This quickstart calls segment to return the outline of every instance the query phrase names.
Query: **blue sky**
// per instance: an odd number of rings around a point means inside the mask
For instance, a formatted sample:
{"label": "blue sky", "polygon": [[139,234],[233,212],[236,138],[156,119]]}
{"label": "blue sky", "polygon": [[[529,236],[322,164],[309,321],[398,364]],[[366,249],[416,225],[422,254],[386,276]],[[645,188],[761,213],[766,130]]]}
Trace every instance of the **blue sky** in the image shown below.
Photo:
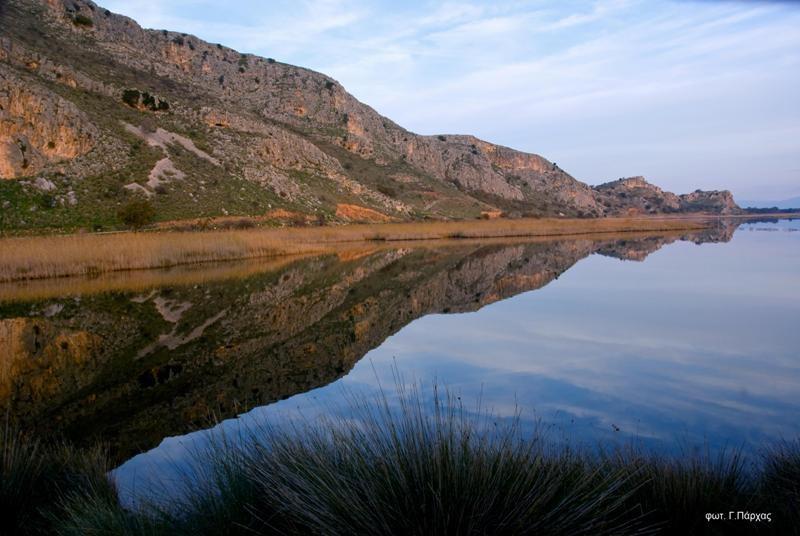
{"label": "blue sky", "polygon": [[680,194],[698,188],[727,188],[743,199],[779,199],[800,195],[800,2],[734,1],[662,1],[644,0],[459,2],[335,0],[256,1],[182,0],[100,0],[105,7],[134,18],[143,26],[181,31],[240,50],[321,71],[340,81],[353,95],[410,130],[424,134],[471,133],[489,141],[541,154],[582,180],[592,184],[637,174]]}

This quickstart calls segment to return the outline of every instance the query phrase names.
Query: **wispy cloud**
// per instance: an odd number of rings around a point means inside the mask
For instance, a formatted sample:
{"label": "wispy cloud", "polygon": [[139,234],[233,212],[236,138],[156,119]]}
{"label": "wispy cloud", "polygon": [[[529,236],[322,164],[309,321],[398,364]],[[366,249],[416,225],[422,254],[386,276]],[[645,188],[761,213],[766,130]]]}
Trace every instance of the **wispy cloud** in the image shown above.
{"label": "wispy cloud", "polygon": [[368,2],[364,0],[245,1],[225,5],[207,0],[109,0],[106,6],[134,17],[145,26],[185,31],[215,42],[326,72],[341,81],[353,94],[410,129],[425,133],[468,132],[520,149],[542,153],[589,183],[631,174],[643,174],[679,192],[701,186],[731,189],[745,197],[777,197],[800,194],[800,137],[796,136],[800,113],[800,7],[796,4],[773,2],[646,2],[642,0],[598,0],[593,2],[525,0],[498,2]]}

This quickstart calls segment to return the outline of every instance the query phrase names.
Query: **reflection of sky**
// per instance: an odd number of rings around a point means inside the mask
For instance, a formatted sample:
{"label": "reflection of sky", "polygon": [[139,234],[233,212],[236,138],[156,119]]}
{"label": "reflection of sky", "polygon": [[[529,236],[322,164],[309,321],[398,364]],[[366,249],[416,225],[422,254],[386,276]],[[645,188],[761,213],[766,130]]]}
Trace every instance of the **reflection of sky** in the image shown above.
{"label": "reflection of sky", "polygon": [[[707,443],[713,448],[743,444],[755,447],[771,438],[797,436],[800,411],[800,231],[800,222],[743,225],[731,243],[697,245],[680,242],[653,253],[643,264],[595,255],[581,262],[545,288],[487,306],[475,313],[428,316],[413,322],[362,359],[346,377],[332,385],[259,409],[218,426],[230,434],[263,421],[296,416],[298,408],[306,416],[347,412],[342,390],[374,394],[379,383],[391,391],[395,382],[392,369],[395,365],[405,381],[438,382],[461,395],[469,407],[480,395],[484,404],[500,416],[513,414],[518,404],[527,426],[539,421],[562,437],[591,444],[597,441],[627,441],[633,438],[650,447],[665,450],[681,445]],[[166,475],[166,466],[185,456],[184,445],[204,445],[210,433],[198,433],[166,440],[161,446],[126,463],[116,472],[123,489],[154,474]]]}

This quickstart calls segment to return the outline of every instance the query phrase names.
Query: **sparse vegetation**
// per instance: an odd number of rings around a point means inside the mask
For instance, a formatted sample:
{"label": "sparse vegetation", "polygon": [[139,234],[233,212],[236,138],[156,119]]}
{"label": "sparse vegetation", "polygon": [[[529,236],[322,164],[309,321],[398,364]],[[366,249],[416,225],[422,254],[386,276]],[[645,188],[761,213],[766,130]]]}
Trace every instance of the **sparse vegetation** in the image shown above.
{"label": "sparse vegetation", "polygon": [[76,14],[73,18],[73,23],[77,26],[89,27],[93,27],[94,23],[92,18],[82,14]]}

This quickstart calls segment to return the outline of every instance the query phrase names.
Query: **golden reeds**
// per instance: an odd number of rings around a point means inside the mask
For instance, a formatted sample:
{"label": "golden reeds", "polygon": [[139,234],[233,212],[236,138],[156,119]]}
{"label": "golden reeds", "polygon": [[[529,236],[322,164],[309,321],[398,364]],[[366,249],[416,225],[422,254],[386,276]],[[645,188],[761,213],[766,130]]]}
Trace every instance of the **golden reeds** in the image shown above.
{"label": "golden reeds", "polygon": [[536,236],[557,236],[644,231],[666,231],[700,229],[708,225],[708,218],[606,218],[602,219],[533,219],[381,224],[301,228],[257,229],[196,232],[148,232],[13,238],[0,239],[0,281],[61,277],[71,275],[90,275],[113,271],[158,268],[195,263],[286,255],[332,252],[338,249],[337,245],[352,242]]}

